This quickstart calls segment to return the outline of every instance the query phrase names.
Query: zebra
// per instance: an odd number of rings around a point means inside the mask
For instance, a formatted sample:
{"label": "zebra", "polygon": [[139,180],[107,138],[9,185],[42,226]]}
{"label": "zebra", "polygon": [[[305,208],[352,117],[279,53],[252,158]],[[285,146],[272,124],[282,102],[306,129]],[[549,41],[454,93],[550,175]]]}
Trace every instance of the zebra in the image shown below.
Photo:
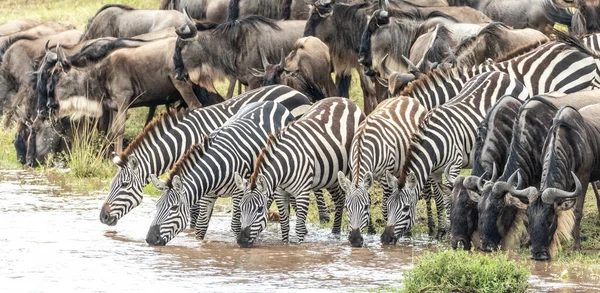
{"label": "zebra", "polygon": [[311,106],[308,98],[301,93],[286,86],[277,85],[265,87],[250,91],[221,103],[213,106],[197,109],[181,114],[168,112],[153,120],[130,144],[125,151],[119,154],[112,153],[112,162],[120,168],[110,183],[109,193],[100,211],[100,221],[110,226],[116,225],[118,220],[140,204],[142,198],[142,190],[149,182],[150,174],[159,175],[169,170],[191,145],[201,143],[204,136],[209,134],[237,112],[242,106],[253,102],[270,100],[278,102],[285,106],[296,117],[300,116]]}
{"label": "zebra", "polygon": [[[148,232],[146,240],[149,245],[164,245],[185,228],[190,217],[189,208],[182,205],[200,205],[200,212],[196,226],[196,237],[203,239],[206,232],[216,198],[232,195],[233,201],[233,206],[236,207],[240,192],[234,182],[234,171],[245,177],[253,170],[254,162],[269,135],[291,122],[294,118],[284,106],[272,101],[264,101],[246,105],[222,126],[211,133],[204,143],[191,147],[169,172],[169,179],[166,183],[158,182],[156,175],[151,175],[151,179],[155,186],[163,191],[162,195],[157,204],[157,213]],[[235,211],[232,217],[232,227],[236,226],[235,230],[239,230],[239,214]]]}
{"label": "zebra", "polygon": [[[388,215],[386,227],[381,239],[383,244],[395,244],[399,236],[409,231],[414,224],[416,215],[415,210],[418,197],[428,179],[442,185],[441,175],[446,166],[450,165],[448,173],[455,179],[460,169],[472,165],[471,154],[477,135],[478,127],[485,117],[487,110],[501,97],[508,95],[524,100],[528,98],[528,91],[521,82],[507,74],[500,72],[486,72],[469,80],[459,95],[449,102],[429,112],[413,137],[410,145],[405,164],[402,168],[398,178],[386,173],[393,186],[397,186],[387,201]],[[441,238],[446,232],[446,219],[442,213],[438,213],[438,233],[436,238]],[[436,198],[436,206],[449,210],[449,204],[443,196]]]}
{"label": "zebra", "polygon": [[520,81],[529,91],[529,97],[555,91],[570,93],[593,88],[599,77],[596,62],[599,57],[575,39],[566,37],[564,42],[557,41],[547,42],[538,46],[534,45],[528,46],[516,51],[493,62],[471,67],[455,67],[447,69],[436,69],[411,82],[400,92],[399,96],[406,96],[416,98],[429,110],[443,104],[457,95],[461,90],[466,82],[475,76],[485,72],[496,71],[503,72]]}
{"label": "zebra", "polygon": [[[349,164],[351,169],[350,180],[346,178],[343,172],[338,172],[338,179],[341,189],[346,195],[345,205],[349,221],[350,232],[349,239],[352,246],[360,248],[363,244],[361,232],[370,222],[370,211],[371,199],[368,191],[374,180],[380,181],[383,188],[383,203],[385,203],[393,187],[389,185],[384,175],[386,171],[398,175],[400,168],[403,164],[409,143],[412,136],[428,111],[416,99],[407,97],[398,97],[383,101],[360,125],[352,141]],[[386,204],[382,204],[383,218],[387,218]]]}
{"label": "zebra", "polygon": [[254,170],[249,181],[236,174],[235,181],[244,194],[239,203],[241,215],[241,231],[238,235],[237,242],[240,247],[252,247],[257,235],[265,228],[267,220],[266,203],[274,198],[279,209],[283,242],[289,242],[289,205],[290,195],[295,198],[297,209],[296,233],[299,242],[303,242],[307,231],[305,223],[309,201],[310,190],[328,189],[335,203],[335,213],[332,234],[340,234],[344,199],[337,182],[337,171],[348,172],[348,159],[352,138],[360,122],[364,121],[364,114],[353,102],[345,98],[327,98],[314,104],[303,117],[291,123],[275,135],[270,137],[257,159]]}

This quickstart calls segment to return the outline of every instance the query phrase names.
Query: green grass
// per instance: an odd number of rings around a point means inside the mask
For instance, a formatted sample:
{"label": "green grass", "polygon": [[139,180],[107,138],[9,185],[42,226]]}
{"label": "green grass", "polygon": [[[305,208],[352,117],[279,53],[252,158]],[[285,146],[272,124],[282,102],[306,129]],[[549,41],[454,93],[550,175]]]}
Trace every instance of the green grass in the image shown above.
{"label": "green grass", "polygon": [[394,291],[411,293],[424,292],[507,292],[523,292],[527,289],[530,272],[527,267],[508,259],[507,255],[502,253],[482,254],[461,251],[447,250],[437,253],[427,252],[421,256],[413,269],[404,272],[403,288],[398,290],[390,289]]}

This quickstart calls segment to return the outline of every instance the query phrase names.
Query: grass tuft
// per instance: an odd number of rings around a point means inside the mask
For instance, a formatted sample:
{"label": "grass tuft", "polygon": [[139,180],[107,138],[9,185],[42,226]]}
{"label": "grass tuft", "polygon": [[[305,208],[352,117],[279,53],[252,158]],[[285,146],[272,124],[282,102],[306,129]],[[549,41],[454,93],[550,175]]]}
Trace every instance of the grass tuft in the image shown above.
{"label": "grass tuft", "polygon": [[530,272],[528,268],[508,259],[507,255],[502,253],[484,254],[479,254],[463,251],[448,250],[437,253],[425,253],[414,268],[404,273],[404,287],[398,292],[406,292],[410,293],[417,292],[523,292],[527,289]]}
{"label": "grass tuft", "polygon": [[114,167],[109,161],[105,159],[110,148],[111,143],[103,133],[100,133],[95,125],[89,127],[80,125],[73,125],[72,129],[79,129],[73,133],[73,142],[66,152],[69,166],[72,175],[78,178],[100,177],[101,178],[110,177],[114,172]]}

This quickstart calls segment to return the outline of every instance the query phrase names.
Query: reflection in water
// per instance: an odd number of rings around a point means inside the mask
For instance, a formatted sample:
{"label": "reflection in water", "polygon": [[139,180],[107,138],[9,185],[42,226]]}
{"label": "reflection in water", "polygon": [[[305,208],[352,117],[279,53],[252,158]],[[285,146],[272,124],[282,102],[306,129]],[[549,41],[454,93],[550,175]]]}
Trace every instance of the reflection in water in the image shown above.
{"label": "reflection in water", "polygon": [[[48,185],[46,180],[24,172],[0,172],[0,221],[2,225],[0,237],[0,292],[11,289],[21,292],[79,291],[84,292],[119,291],[212,291],[240,292],[272,291],[277,289],[343,292],[387,286],[400,286],[401,272],[411,266],[415,255],[434,247],[424,241],[404,242],[395,247],[380,247],[378,235],[367,236],[368,248],[351,248],[345,241],[345,236],[335,239],[325,230],[312,227],[305,244],[281,244],[277,225],[271,224],[262,234],[255,248],[239,249],[229,229],[229,218],[226,214],[213,216],[206,240],[199,241],[194,238],[192,230],[181,233],[165,247],[149,247],[145,242],[145,235],[153,216],[155,199],[146,197],[142,204],[114,227],[104,226],[98,219],[99,208],[105,195],[80,196],[63,192],[60,188]],[[598,275],[571,272],[564,280],[556,280],[562,269],[555,264],[535,263],[535,274],[532,278],[533,291],[582,292],[599,290]]]}

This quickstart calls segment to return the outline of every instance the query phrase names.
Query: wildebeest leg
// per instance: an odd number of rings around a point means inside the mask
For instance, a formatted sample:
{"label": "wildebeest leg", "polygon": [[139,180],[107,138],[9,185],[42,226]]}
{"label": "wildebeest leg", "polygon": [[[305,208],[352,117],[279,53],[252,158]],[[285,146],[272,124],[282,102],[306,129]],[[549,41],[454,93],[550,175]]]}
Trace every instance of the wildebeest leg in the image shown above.
{"label": "wildebeest leg", "polygon": [[17,92],[12,98],[12,101],[10,100],[6,102],[5,106],[7,106],[7,109],[5,113],[4,120],[3,124],[4,128],[8,128],[10,125],[12,121],[12,119],[18,108],[20,106],[27,95],[27,87],[23,86],[21,86]]}
{"label": "wildebeest leg", "polygon": [[117,153],[121,153],[123,150],[123,137],[125,129],[125,124],[127,116],[127,105],[121,105],[118,109],[117,113],[113,120],[111,128],[111,139],[114,144],[114,151]]}
{"label": "wildebeest leg", "polygon": [[156,111],[157,106],[155,105],[149,107],[149,110],[145,124],[146,125],[152,120]]}
{"label": "wildebeest leg", "polygon": [[[195,229],[195,234],[197,239],[204,239],[209,223],[210,219],[212,215],[214,205],[216,200],[218,196],[211,194],[200,197],[200,210],[196,224]],[[232,219],[236,217],[232,217]]]}
{"label": "wildebeest leg", "polygon": [[184,81],[180,81],[173,79],[171,79],[173,83],[173,84],[180,94],[190,109],[194,109],[202,107],[202,105],[198,99],[197,98],[193,90],[192,85]]}
{"label": "wildebeest leg", "polygon": [[600,217],[600,194],[598,190],[597,185],[600,181],[594,181],[596,182],[592,182],[593,189],[595,194],[597,207],[598,211],[599,219]]}
{"label": "wildebeest leg", "polygon": [[[574,212],[575,216],[575,223],[573,228],[574,248],[576,250],[581,250],[581,240],[580,233],[581,233],[580,229],[581,221],[583,214],[583,208],[585,200],[585,191],[584,189],[584,194],[580,196],[576,199],[576,204]],[[582,181],[582,186],[587,186],[587,182],[586,181],[584,185]]]}
{"label": "wildebeest leg", "polygon": [[324,198],[323,193],[320,189],[319,191],[314,191],[315,198],[319,214],[319,217],[320,223],[327,223],[330,221],[330,217],[328,212]]}
{"label": "wildebeest leg", "polygon": [[338,87],[338,91],[337,96],[342,97],[344,97],[348,98],[349,96],[349,91],[352,77],[350,72],[346,73],[336,73],[336,83]]}
{"label": "wildebeest leg", "polygon": [[365,115],[367,115],[374,110],[378,103],[375,91],[373,84],[368,76],[366,76],[362,70],[358,70],[362,89],[363,93],[364,105],[364,109]]}
{"label": "wildebeest leg", "polygon": [[226,99],[228,99],[232,98],[235,89],[236,83],[236,79],[232,77],[230,77],[229,80],[229,85],[228,90],[226,95]]}

